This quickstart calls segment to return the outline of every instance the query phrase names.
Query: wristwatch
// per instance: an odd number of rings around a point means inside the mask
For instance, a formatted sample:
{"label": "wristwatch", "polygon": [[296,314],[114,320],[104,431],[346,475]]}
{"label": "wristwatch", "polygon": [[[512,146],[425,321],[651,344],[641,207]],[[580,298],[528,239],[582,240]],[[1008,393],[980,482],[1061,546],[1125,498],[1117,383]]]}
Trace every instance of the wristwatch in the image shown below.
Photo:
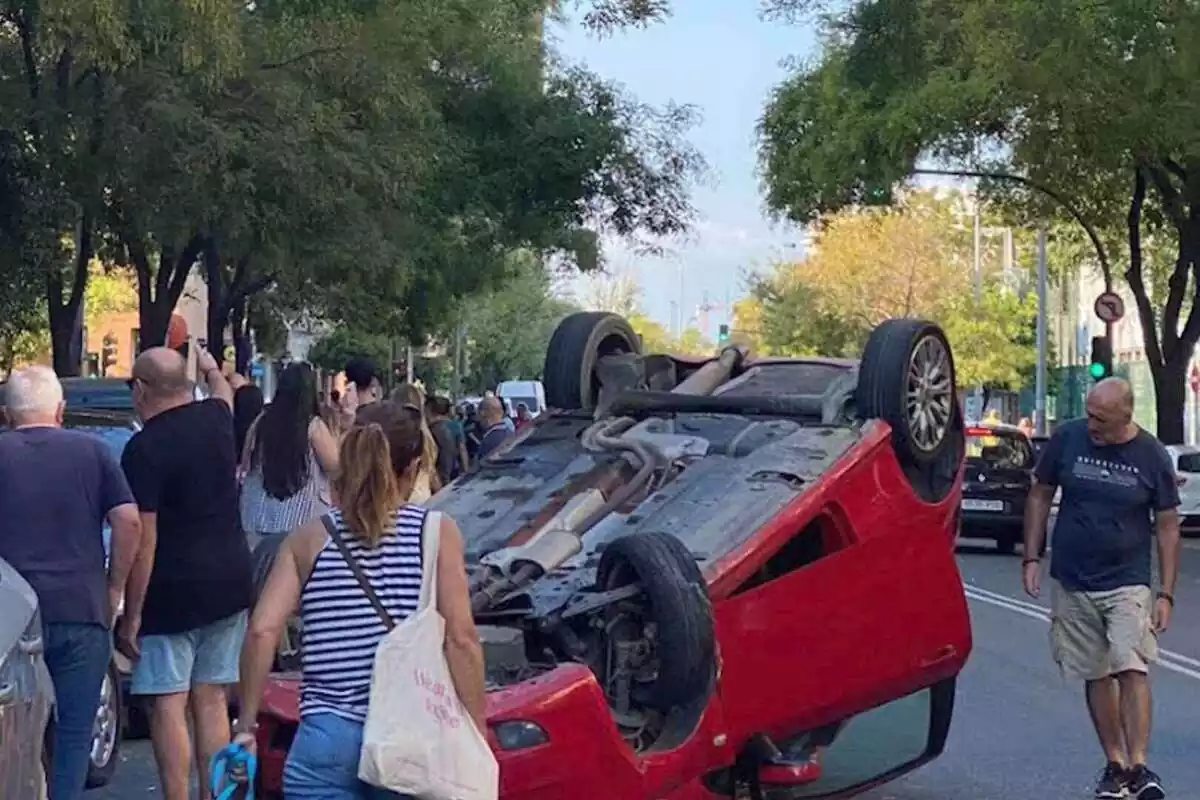
{"label": "wristwatch", "polygon": [[1172,594],[1164,591],[1160,591],[1156,594],[1156,598],[1159,599],[1166,600],[1173,609],[1175,603],[1174,598]]}
{"label": "wristwatch", "polygon": [[257,721],[245,723],[240,719],[234,721],[233,730],[235,735],[246,734],[255,735],[259,727]]}

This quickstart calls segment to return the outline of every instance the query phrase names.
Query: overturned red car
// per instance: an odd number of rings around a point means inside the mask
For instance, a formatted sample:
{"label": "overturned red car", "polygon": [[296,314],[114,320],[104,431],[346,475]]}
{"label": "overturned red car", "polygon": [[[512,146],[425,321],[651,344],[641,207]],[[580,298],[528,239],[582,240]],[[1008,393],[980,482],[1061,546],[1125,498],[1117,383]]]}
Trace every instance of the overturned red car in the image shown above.
{"label": "overturned red car", "polygon": [[[564,319],[547,350],[544,379],[550,412],[430,502],[456,519],[467,542],[472,600],[488,666],[490,741],[501,766],[501,797],[525,800],[694,800],[736,797],[847,797],[893,779],[940,755],[949,732],[957,678],[972,648],[969,618],[953,551],[965,440],[950,348],[938,326],[909,318],[886,321],[873,331],[860,360],[754,358],[736,345],[707,360],[640,353],[640,340],[624,319],[609,313],[583,312]],[[298,721],[296,677],[277,673],[270,683],[259,720],[260,778],[267,797],[280,790],[283,761]]]}

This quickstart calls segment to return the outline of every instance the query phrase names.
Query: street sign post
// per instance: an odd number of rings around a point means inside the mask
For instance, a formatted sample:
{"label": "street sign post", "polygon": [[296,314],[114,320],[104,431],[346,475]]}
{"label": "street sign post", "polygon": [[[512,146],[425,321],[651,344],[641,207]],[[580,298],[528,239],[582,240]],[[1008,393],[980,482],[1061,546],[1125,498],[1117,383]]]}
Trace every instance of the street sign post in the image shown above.
{"label": "street sign post", "polygon": [[1094,312],[1099,319],[1107,324],[1113,324],[1122,319],[1125,313],[1125,307],[1123,299],[1117,294],[1113,292],[1105,292],[1097,297],[1094,306]]}

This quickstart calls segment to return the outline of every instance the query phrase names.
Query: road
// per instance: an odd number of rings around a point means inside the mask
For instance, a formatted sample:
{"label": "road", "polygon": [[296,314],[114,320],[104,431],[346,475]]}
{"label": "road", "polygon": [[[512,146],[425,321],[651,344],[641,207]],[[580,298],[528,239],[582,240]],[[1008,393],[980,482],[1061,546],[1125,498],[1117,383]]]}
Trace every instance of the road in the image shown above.
{"label": "road", "polygon": [[[1016,798],[1064,800],[1088,798],[1102,760],[1085,714],[1081,687],[1064,682],[1050,658],[1048,642],[1047,597],[1034,602],[1022,594],[1019,582],[1019,557],[997,555],[989,545],[967,542],[960,548],[959,563],[968,594],[974,628],[974,654],[959,681],[955,715],[947,750],[943,757],[910,776],[866,795],[867,800],[1009,800]],[[1200,799],[1200,644],[1200,539],[1185,543],[1174,624],[1160,641],[1167,654],[1154,675],[1155,711],[1152,765],[1163,777],[1172,798]],[[125,800],[158,796],[149,742],[127,742],[114,785],[89,793],[89,800]]]}

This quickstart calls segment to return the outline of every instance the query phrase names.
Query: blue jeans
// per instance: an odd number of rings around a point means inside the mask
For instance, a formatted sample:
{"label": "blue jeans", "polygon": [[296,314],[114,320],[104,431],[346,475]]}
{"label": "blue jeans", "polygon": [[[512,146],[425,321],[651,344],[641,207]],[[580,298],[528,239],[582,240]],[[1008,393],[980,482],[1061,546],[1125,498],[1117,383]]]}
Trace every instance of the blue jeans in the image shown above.
{"label": "blue jeans", "polygon": [[44,658],[55,688],[57,713],[49,779],[49,795],[52,800],[73,800],[83,795],[89,765],[93,728],[102,685],[111,657],[112,638],[110,632],[100,625],[76,623],[46,623]]}
{"label": "blue jeans", "polygon": [[363,725],[329,713],[318,713],[303,717],[289,751],[284,770],[284,800],[403,800],[409,796],[369,786],[358,779],[357,775],[363,732]]}

